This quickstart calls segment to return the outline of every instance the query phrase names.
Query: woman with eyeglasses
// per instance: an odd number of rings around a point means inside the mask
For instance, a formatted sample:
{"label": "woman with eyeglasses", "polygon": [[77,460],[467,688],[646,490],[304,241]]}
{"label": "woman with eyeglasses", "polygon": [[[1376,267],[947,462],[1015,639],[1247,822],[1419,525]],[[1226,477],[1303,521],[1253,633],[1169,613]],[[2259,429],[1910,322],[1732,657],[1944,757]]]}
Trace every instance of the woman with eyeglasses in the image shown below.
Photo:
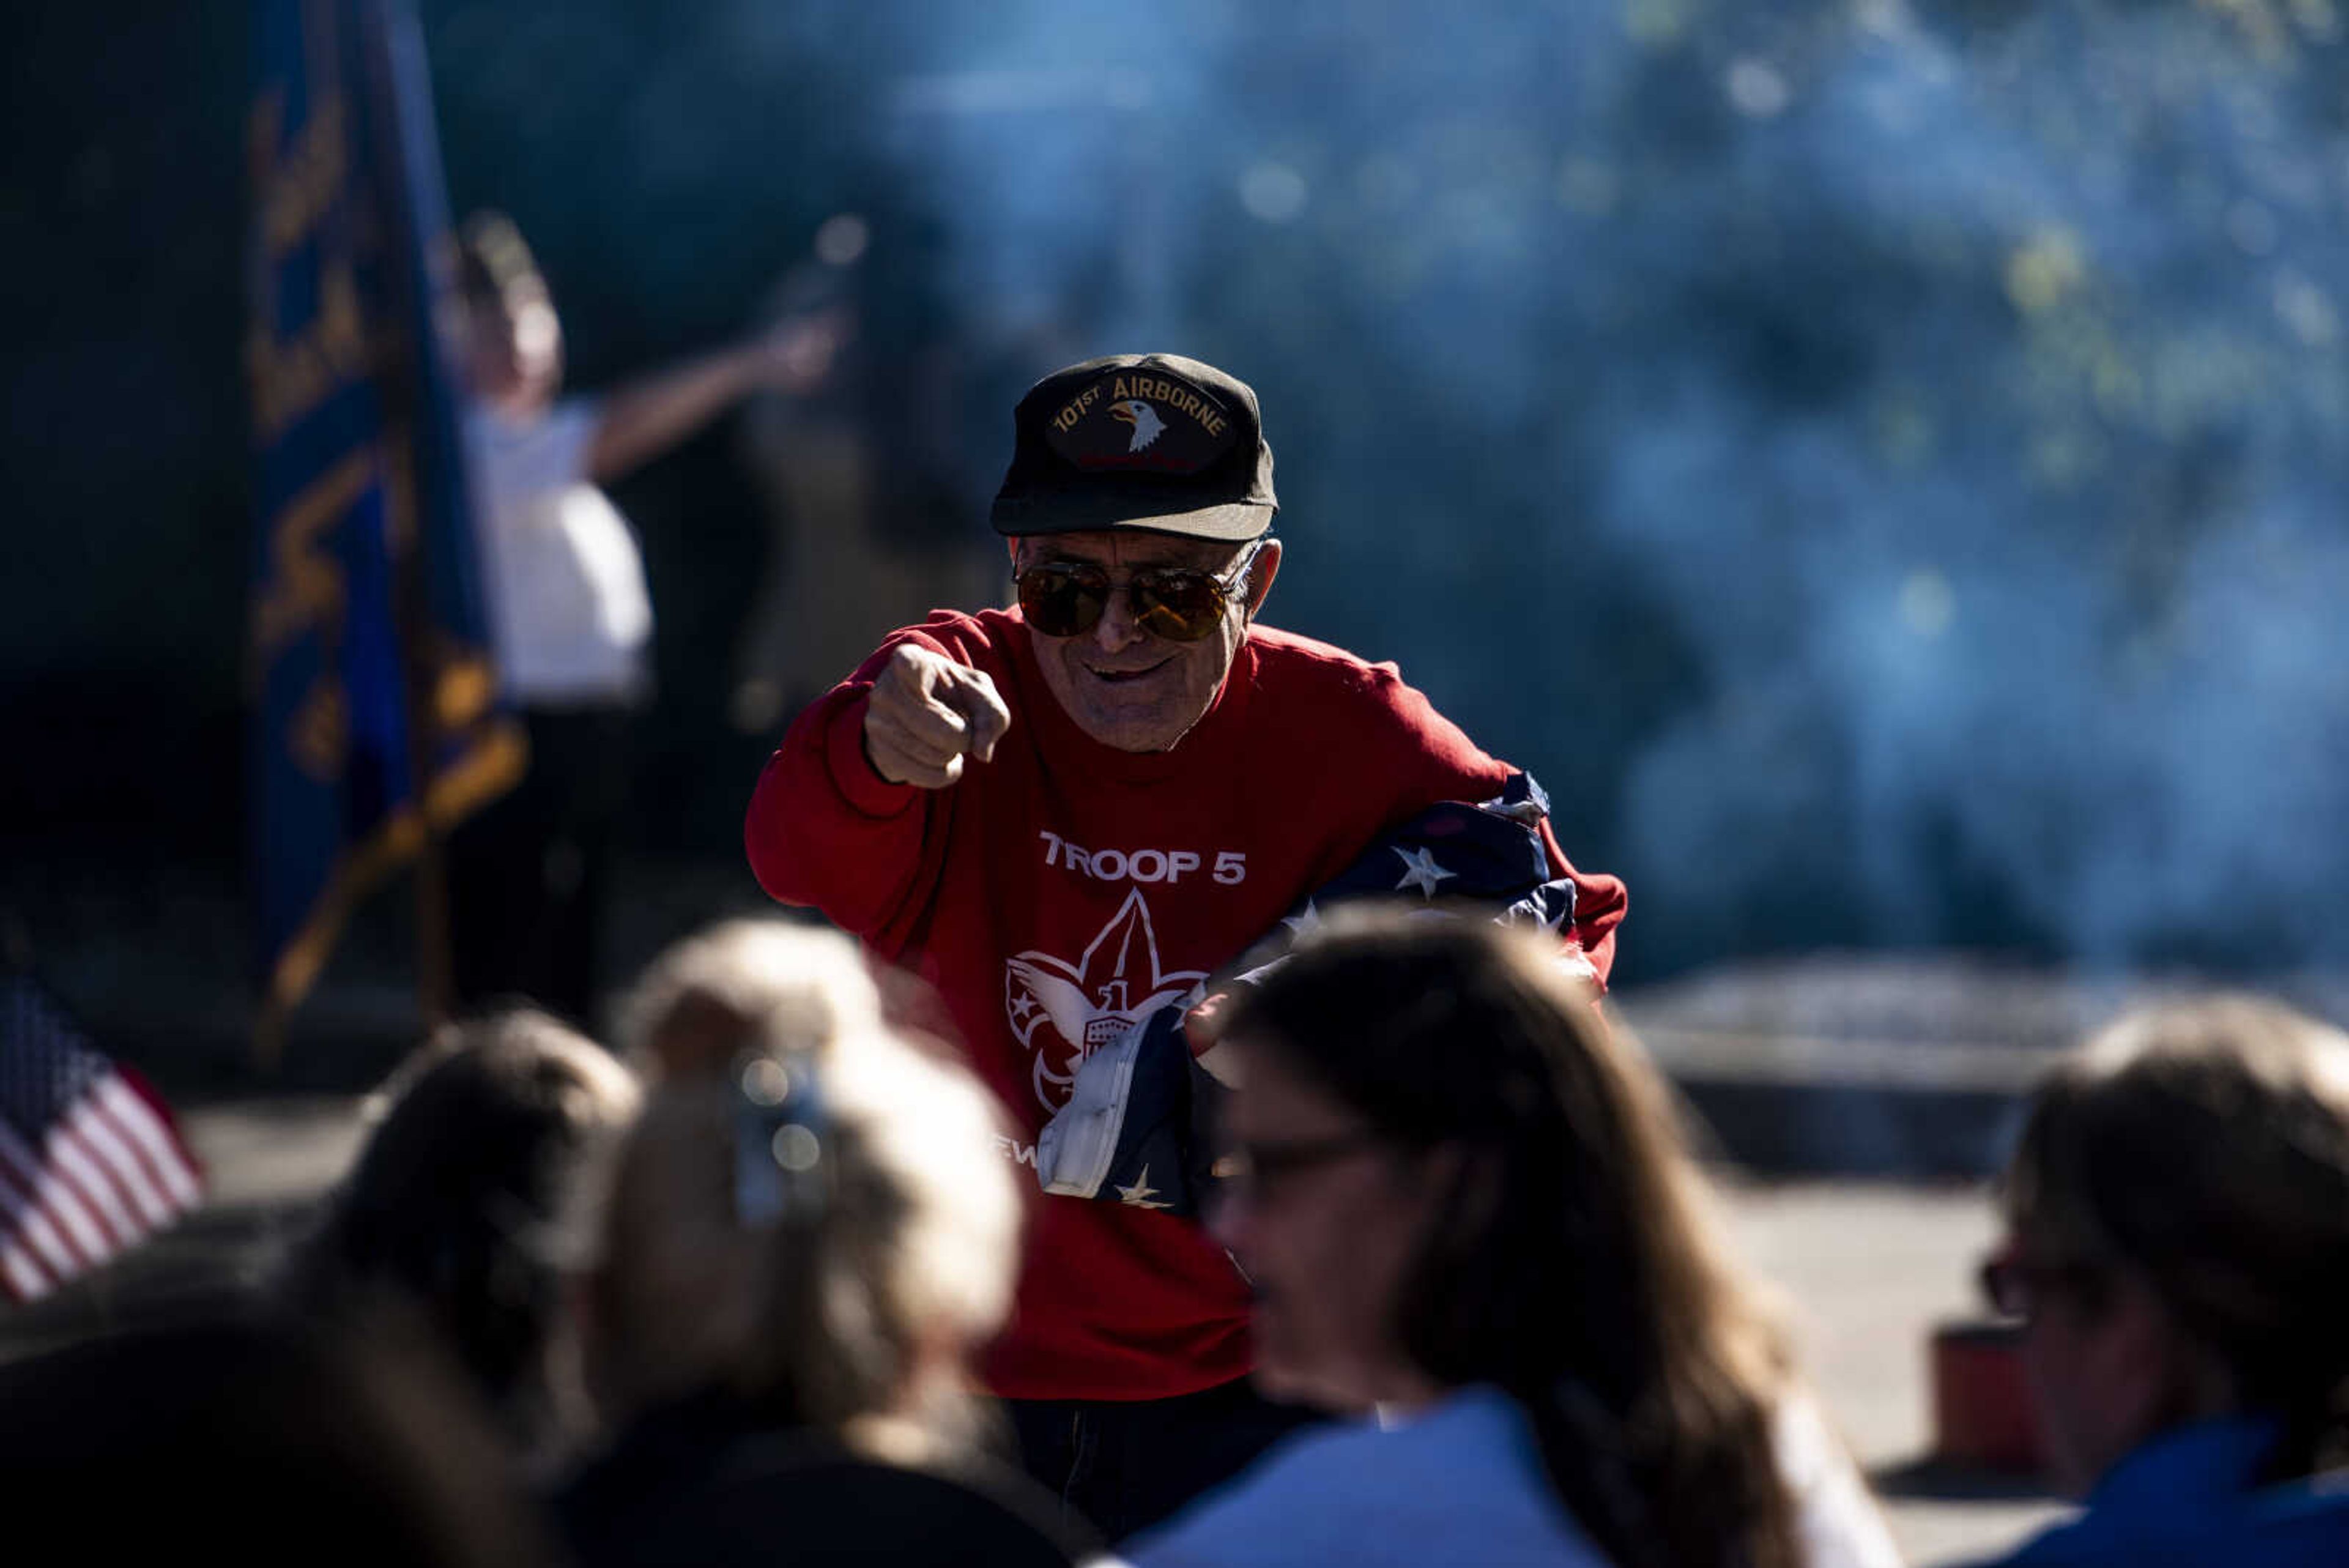
{"label": "woman with eyeglasses", "polygon": [[874,985],[854,947],[838,934],[779,920],[741,920],[693,938],[655,963],[627,1014],[663,1074],[619,1159],[606,1210],[603,1254],[584,1302],[590,1386],[617,1436],[556,1498],[558,1514],[581,1564],[804,1563],[1068,1564],[1075,1555],[1046,1498],[981,1455],[988,1423],[968,1370],[972,1353],[999,1328],[1010,1303],[1021,1211],[991,1097],[968,1071],[884,1028]]}
{"label": "woman with eyeglasses", "polygon": [[1555,944],[1487,921],[1350,910],[1335,916],[1256,989],[1237,991],[1221,1034],[1240,1078],[1226,1122],[1228,1186],[1215,1227],[1255,1286],[1258,1380],[1268,1392],[1365,1416],[1292,1439],[1248,1475],[1125,1552],[1142,1568],[1223,1564],[1464,1563],[1742,1568],[1897,1563],[1880,1516],[1790,1370],[1782,1335],[1714,1237],[1701,1176],[1683,1148],[1667,1090],[1634,1047],[1600,1020],[1588,988],[1560,967]]}
{"label": "woman with eyeglasses", "polygon": [[2024,1322],[2023,1350],[2042,1436],[2062,1483],[2086,1495],[2087,1511],[2006,1559],[2013,1565],[2223,1562],[2230,1568],[2349,1562],[2349,1035],[2268,1001],[2226,998],[2166,1004],[2123,1018],[2091,1042],[2037,1091],[2002,1187],[2007,1238],[1983,1272],[1996,1305]]}

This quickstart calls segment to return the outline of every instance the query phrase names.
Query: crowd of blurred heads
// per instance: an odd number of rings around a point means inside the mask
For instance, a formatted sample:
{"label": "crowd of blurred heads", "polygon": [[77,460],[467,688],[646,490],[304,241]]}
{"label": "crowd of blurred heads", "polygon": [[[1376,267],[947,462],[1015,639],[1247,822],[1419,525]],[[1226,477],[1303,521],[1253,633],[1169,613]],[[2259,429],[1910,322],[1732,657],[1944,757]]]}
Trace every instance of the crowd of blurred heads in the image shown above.
{"label": "crowd of blurred heads", "polygon": [[[326,1528],[347,1562],[745,1561],[796,1546],[891,1560],[1072,1561],[1092,1550],[1082,1523],[1040,1511],[1010,1477],[1007,1438],[971,1368],[1011,1307],[1025,1202],[994,1099],[947,1045],[901,1024],[898,985],[833,931],[775,918],[718,924],[661,954],[617,1009],[612,1050],[526,1005],[502,1009],[437,1033],[371,1101],[365,1146],[312,1229],[238,1309],[87,1341],[0,1369],[0,1471],[63,1514],[93,1482],[154,1501],[80,1517],[97,1543],[185,1542],[233,1528],[254,1561],[316,1552]],[[1218,1017],[1239,1068],[1213,1228],[1257,1291],[1259,1383],[1342,1412],[1422,1405],[1464,1387],[1496,1387],[1526,1416],[1548,1486],[1597,1549],[1618,1563],[1793,1565],[1822,1559],[1784,1447],[1786,1407],[1808,1402],[1771,1297],[1723,1243],[1684,1113],[1635,1041],[1534,938],[1479,920],[1434,921],[1341,912]],[[2230,1421],[2261,1434],[2245,1497],[2320,1495],[2349,1442],[2349,1035],[2275,1003],[2230,995],[2130,1013],[2077,1049],[2032,1096],[1998,1194],[2005,1231],[1983,1282],[2018,1330],[2048,1450],[2068,1487],[2083,1492],[2178,1432]]]}

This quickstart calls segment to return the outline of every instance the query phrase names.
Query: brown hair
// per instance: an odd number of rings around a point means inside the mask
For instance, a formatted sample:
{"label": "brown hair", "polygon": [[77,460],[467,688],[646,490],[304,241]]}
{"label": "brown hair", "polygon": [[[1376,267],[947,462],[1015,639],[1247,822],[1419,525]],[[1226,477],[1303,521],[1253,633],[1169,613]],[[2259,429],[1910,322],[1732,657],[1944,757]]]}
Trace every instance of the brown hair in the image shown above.
{"label": "brown hair", "polygon": [[2003,1185],[2007,1221],[2089,1285],[2127,1269],[2147,1282],[2182,1330],[2228,1369],[2238,1406],[2280,1417],[2283,1438],[2268,1462],[2269,1480],[2292,1479],[2349,1460],[2349,1035],[2273,1002],[2239,995],[2167,1003],[2124,1015],[2055,1071],[2037,1090]]}
{"label": "brown hair", "polygon": [[1235,1006],[1227,1035],[1248,1036],[1405,1147],[1462,1149],[1460,1175],[1402,1287],[1395,1329],[1418,1367],[1447,1386],[1497,1384],[1529,1413],[1553,1489],[1609,1558],[1617,1563],[1795,1568],[1798,1557],[1793,1504],[1777,1466],[1771,1432],[1790,1374],[1780,1332],[1718,1243],[1701,1176],[1686,1152],[1668,1090],[1637,1049],[1606,1025],[1587,986],[1562,969],[1554,946],[1479,919],[1437,919],[1346,910]]}
{"label": "brown hair", "polygon": [[385,1292],[419,1307],[525,1450],[543,1449],[574,1433],[581,1420],[564,1334],[563,1285],[585,1262],[602,1169],[639,1105],[635,1079],[599,1046],[543,1012],[519,1007],[452,1026],[418,1054],[383,1091],[384,1109],[317,1233],[297,1261],[292,1283],[297,1302],[343,1316]]}

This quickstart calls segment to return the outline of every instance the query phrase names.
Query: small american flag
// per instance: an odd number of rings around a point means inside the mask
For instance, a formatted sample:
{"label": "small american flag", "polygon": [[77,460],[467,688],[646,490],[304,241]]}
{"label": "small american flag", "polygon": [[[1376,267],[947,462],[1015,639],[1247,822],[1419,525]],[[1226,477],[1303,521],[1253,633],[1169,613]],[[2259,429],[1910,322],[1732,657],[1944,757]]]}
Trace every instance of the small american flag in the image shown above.
{"label": "small american flag", "polygon": [[0,976],[0,1293],[21,1303],[43,1296],[167,1227],[198,1203],[202,1195],[202,1168],[181,1140],[163,1100],[134,1071],[117,1065],[92,1047],[58,1005],[27,974]]}
{"label": "small american flag", "polygon": [[[1215,1182],[1212,1146],[1203,1127],[1223,1091],[1216,1075],[1216,1052],[1195,1056],[1185,1032],[1185,1010],[1199,999],[1203,987],[1152,1013],[1083,1059],[1069,1100],[1039,1134],[1036,1172],[1045,1191],[1195,1217]],[[1548,798],[1530,775],[1516,772],[1490,801],[1436,803],[1372,842],[1351,866],[1302,900],[1266,942],[1285,949],[1320,926],[1323,908],[1363,897],[1419,903],[1433,916],[1454,919],[1461,909],[1480,907],[1498,924],[1539,926],[1558,938],[1560,964],[1588,981],[1599,978],[1587,954],[1611,929],[1611,921],[1587,929],[1577,921],[1576,882],[1553,866],[1538,826],[1547,815]],[[1256,985],[1285,959],[1274,957],[1234,979],[1237,985]]]}

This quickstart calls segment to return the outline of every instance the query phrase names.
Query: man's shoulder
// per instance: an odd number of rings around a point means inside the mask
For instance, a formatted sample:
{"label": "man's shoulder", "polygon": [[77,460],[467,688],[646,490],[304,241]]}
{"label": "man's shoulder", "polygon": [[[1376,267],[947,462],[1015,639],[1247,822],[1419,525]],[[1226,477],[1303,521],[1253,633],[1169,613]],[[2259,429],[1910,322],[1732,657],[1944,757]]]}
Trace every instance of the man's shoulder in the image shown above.
{"label": "man's shoulder", "polygon": [[1371,660],[1346,649],[1298,634],[1259,626],[1250,632],[1253,721],[1330,739],[1352,733],[1365,743],[1383,748],[1400,744],[1431,747],[1447,756],[1475,750],[1422,691],[1407,683],[1394,662]]}
{"label": "man's shoulder", "polygon": [[1355,691],[1387,702],[1408,690],[1396,665],[1390,661],[1373,661],[1337,645],[1258,623],[1249,629],[1248,643],[1258,683],[1278,692],[1298,689],[1319,696],[1333,691]]}

